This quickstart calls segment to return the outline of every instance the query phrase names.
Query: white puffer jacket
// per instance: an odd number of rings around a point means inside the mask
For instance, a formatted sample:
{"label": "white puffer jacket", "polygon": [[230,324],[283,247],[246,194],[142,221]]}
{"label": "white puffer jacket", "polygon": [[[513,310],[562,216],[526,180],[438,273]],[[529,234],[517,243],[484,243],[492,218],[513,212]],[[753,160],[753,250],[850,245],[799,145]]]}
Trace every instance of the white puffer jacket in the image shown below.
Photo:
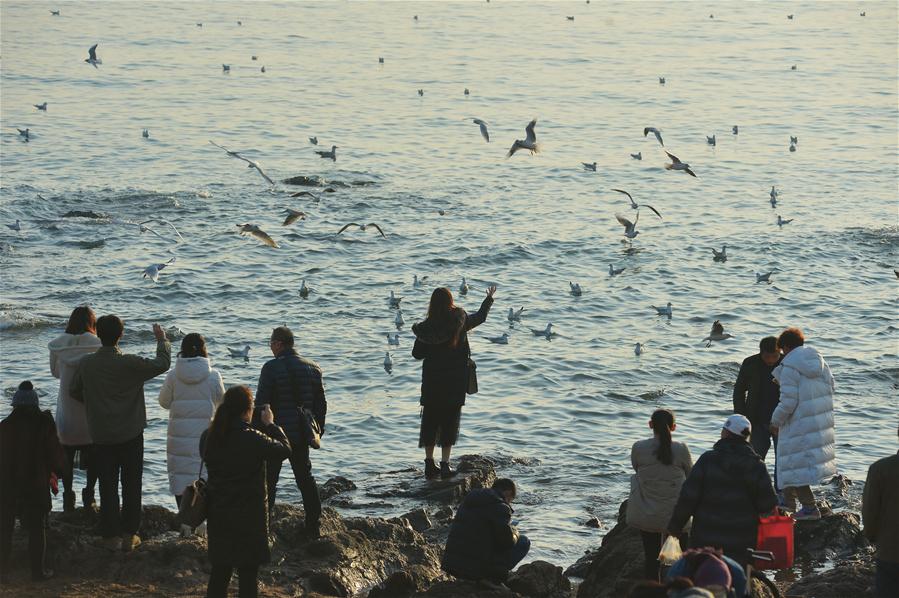
{"label": "white puffer jacket", "polygon": [[789,352],[771,374],[780,384],[780,401],[771,418],[771,424],[779,428],[777,450],[778,483],[781,488],[814,485],[836,473],[833,400],[834,379],[828,366],[817,350],[804,344]]}
{"label": "white puffer jacket", "polygon": [[174,368],[168,372],[159,395],[159,404],[170,411],[167,439],[167,466],[171,493],[180,496],[186,487],[198,478],[200,465],[199,444],[201,434],[208,428],[216,407],[221,402],[224,391],[221,375],[211,368],[208,358],[203,357],[178,358]]}
{"label": "white puffer jacket", "polygon": [[79,361],[84,355],[95,352],[101,345],[100,340],[92,333],[74,334],[65,333],[48,343],[51,374],[60,381],[55,418],[60,444],[64,446],[77,446],[88,445],[92,443],[87,424],[84,404],[72,398],[69,392],[69,385]]}

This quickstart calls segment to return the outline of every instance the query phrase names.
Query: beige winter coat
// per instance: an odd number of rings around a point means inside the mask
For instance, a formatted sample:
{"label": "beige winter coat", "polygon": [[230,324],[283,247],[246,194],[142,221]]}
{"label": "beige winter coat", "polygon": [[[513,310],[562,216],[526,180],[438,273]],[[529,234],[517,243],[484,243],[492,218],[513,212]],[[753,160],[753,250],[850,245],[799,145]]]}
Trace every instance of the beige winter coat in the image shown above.
{"label": "beige winter coat", "polygon": [[[668,465],[661,463],[655,453],[659,446],[659,440],[655,437],[637,442],[632,446],[631,459],[635,472],[631,477],[631,488],[627,508],[626,519],[628,525],[642,531],[653,532],[665,532],[679,495],[682,485],[692,468],[692,459],[688,447],[682,442],[672,441],[672,464]],[[688,530],[690,525],[689,521],[684,529]]]}

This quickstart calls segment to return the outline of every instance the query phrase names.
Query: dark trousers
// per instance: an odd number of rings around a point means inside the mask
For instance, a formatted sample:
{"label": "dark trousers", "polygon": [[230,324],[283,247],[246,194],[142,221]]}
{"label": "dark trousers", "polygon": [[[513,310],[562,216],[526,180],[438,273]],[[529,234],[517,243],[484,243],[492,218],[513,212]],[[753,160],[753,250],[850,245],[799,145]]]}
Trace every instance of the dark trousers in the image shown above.
{"label": "dark trousers", "polygon": [[[663,538],[667,538],[667,534],[652,532],[640,531],[644,552],[644,577],[649,580],[660,581],[661,568],[661,564],[658,558],[663,542]],[[686,550],[688,546],[688,538],[687,534],[680,534],[677,537],[683,550]]]}
{"label": "dark trousers", "polygon": [[[213,563],[206,594],[207,598],[227,598],[229,584],[235,567],[227,565]],[[258,566],[237,567],[239,586],[239,598],[256,598],[258,594],[258,586],[257,582]]]}
{"label": "dark trousers", "polygon": [[499,565],[506,570],[510,571],[515,568],[520,561],[523,560],[528,553],[531,545],[530,540],[524,535],[520,535],[518,541],[514,546],[498,555],[497,560]]}
{"label": "dark trousers", "polygon": [[875,586],[875,595],[879,598],[894,598],[899,597],[899,563],[885,561],[880,559],[876,559]]}
{"label": "dark trousers", "polygon": [[95,488],[98,478],[95,465],[92,463],[91,456],[92,445],[85,445],[81,446],[63,446],[68,466],[67,472],[65,472],[62,479],[64,491],[69,492],[74,491],[73,484],[75,453],[80,450],[82,463],[86,463],[86,481],[85,486],[82,491],[82,499],[86,507],[95,496]]}
{"label": "dark trousers", "polygon": [[[28,545],[31,574],[33,579],[43,578],[46,543],[45,531],[47,518],[47,513],[40,509],[23,507],[18,515],[23,528],[28,529]],[[10,562],[12,547],[12,539],[16,516],[16,509],[11,505],[0,513],[0,576],[6,581],[10,572]]]}
{"label": "dark trousers", "polygon": [[[99,478],[101,502],[100,507],[100,525],[101,533],[104,538],[137,533],[140,526],[142,498],[143,446],[143,433],[121,444],[107,445],[95,444],[92,454]],[[120,513],[119,486],[120,479],[122,491]]]}
{"label": "dark trousers", "polygon": [[[309,447],[302,442],[292,443],[292,453],[289,459],[295,478],[297,486],[301,493],[306,517],[306,527],[318,527],[321,513],[321,502],[316,483],[311,472],[311,462],[309,458]],[[282,466],[282,461],[267,461],[267,484],[269,512],[274,505],[278,483]]]}
{"label": "dark trousers", "polygon": [[777,462],[776,458],[777,440],[777,435],[772,435],[766,423],[762,423],[752,422],[752,433],[750,437],[750,443],[757,454],[764,460],[773,442],[775,454],[774,465],[774,480],[775,488],[780,490],[777,481]]}

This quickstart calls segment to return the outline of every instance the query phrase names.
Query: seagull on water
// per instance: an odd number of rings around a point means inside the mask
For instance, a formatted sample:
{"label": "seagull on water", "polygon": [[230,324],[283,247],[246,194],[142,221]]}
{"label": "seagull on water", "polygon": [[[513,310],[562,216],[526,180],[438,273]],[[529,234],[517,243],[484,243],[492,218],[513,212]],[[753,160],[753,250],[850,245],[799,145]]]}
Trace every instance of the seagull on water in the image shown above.
{"label": "seagull on water", "polygon": [[462,280],[459,289],[459,294],[463,296],[467,295],[469,291],[470,288],[467,282],[465,277],[463,275]]}
{"label": "seagull on water", "polygon": [[553,332],[552,329],[553,324],[551,322],[547,324],[546,329],[530,329],[532,333],[536,336],[543,336],[548,340],[557,335],[557,333]]}
{"label": "seagull on water", "polygon": [[267,72],[266,71],[266,67],[263,65],[260,70],[263,73]]}
{"label": "seagull on water", "polygon": [[470,94],[470,92],[468,88],[465,88],[464,90],[464,94],[465,96],[469,96]]}
{"label": "seagull on water", "polygon": [[765,273],[755,273],[756,279],[756,283],[765,282],[770,282],[770,277],[773,271],[769,271]]}
{"label": "seagull on water", "polygon": [[636,160],[642,160],[642,152],[639,152],[635,154],[630,154],[631,157]]}
{"label": "seagull on water", "polygon": [[379,64],[384,64],[384,59],[383,57],[379,57],[378,60]]}
{"label": "seagull on water", "polygon": [[266,245],[275,248],[279,247],[277,243],[264,231],[257,225],[248,223],[235,225],[240,228],[239,234],[244,235],[249,234],[255,237]]}
{"label": "seagull on water", "polygon": [[670,319],[672,316],[673,311],[672,310],[672,303],[669,301],[665,307],[661,307],[651,306],[657,311],[657,315],[666,316]]}
{"label": "seagull on water", "polygon": [[147,129],[143,129],[142,132],[142,137],[144,138],[148,138],[150,137],[149,130]]}
{"label": "seagull on water", "polygon": [[318,141],[317,136],[313,136],[308,138],[309,142],[313,145],[318,145]]}
{"label": "seagull on water", "polygon": [[619,189],[611,189],[614,191],[621,193],[625,195],[629,198],[632,209],[636,210],[640,207],[647,207],[652,211],[662,220],[661,214],[653,207],[647,204],[637,204],[629,192]]}
{"label": "seagull on water", "polygon": [[588,171],[591,171],[596,172],[597,166],[597,162],[589,163],[583,163],[582,161],[583,168]]}
{"label": "seagull on water", "polygon": [[534,129],[538,120],[535,118],[526,126],[526,136],[525,140],[516,139],[507,154],[507,158],[508,158],[515,154],[518,150],[523,149],[529,150],[532,155],[540,151],[540,147],[536,140],[536,135]]}
{"label": "seagull on water", "polygon": [[714,262],[726,262],[727,260],[726,248],[727,246],[725,243],[720,251],[719,251],[712,247],[713,257]]}
{"label": "seagull on water", "polygon": [[707,144],[712,146],[716,146],[716,137],[713,133],[712,137],[706,136],[707,142]]}
{"label": "seagull on water", "polygon": [[394,321],[395,325],[398,330],[402,328],[406,324],[401,310],[397,310]]}
{"label": "seagull on water", "polygon": [[228,150],[227,148],[209,140],[209,143],[216,147],[223,150],[230,156],[248,163],[248,168],[252,168],[259,172],[260,175],[273,187],[275,186],[275,182],[267,175],[259,164],[259,163],[244,157],[240,153]]}
{"label": "seagull on water", "polygon": [[618,269],[614,268],[612,264],[609,264],[609,275],[611,276],[615,276],[621,274],[626,269],[625,267],[619,268]]}
{"label": "seagull on water", "polygon": [[665,85],[666,83],[666,78],[664,77],[660,77],[658,78],[660,86],[661,85]]}
{"label": "seagull on water", "polygon": [[143,270],[142,277],[151,279],[154,283],[158,282],[161,270],[172,264],[177,260],[174,257],[164,263],[153,264]]}
{"label": "seagull on water", "polygon": [[17,218],[14,224],[5,224],[6,227],[17,232],[21,231],[21,227],[19,218],[18,220]]}
{"label": "seagull on water", "polygon": [[781,227],[792,222],[793,222],[794,219],[783,219],[781,215],[777,215],[777,224],[780,228]]}
{"label": "seagull on water", "polygon": [[259,58],[255,55],[252,55],[251,58],[252,61],[257,61],[258,59]]}
{"label": "seagull on water", "polygon": [[713,341],[722,341],[734,337],[728,333],[724,333],[724,327],[717,319],[713,324],[710,335],[703,339],[703,342],[708,341],[705,347],[710,347]]}
{"label": "seagull on water", "polygon": [[250,346],[246,344],[242,349],[238,349],[227,347],[228,352],[232,358],[242,358],[247,361],[249,360],[249,356]]}
{"label": "seagull on water", "polygon": [[20,136],[23,137],[26,142],[30,141],[30,129],[28,128],[24,129],[24,130],[16,128]]}
{"label": "seagull on water", "polygon": [[418,89],[417,92],[420,97],[422,97],[424,94],[424,90],[422,89]]}
{"label": "seagull on water", "polygon": [[317,150],[314,152],[322,158],[327,159],[331,159],[332,161],[336,161],[336,149],[339,147],[333,144],[330,151],[322,150]]}
{"label": "seagull on water", "polygon": [[575,17],[573,16],[566,16],[566,19],[569,21],[574,21],[575,19]]}
{"label": "seagull on water", "polygon": [[306,279],[302,279],[301,284],[299,291],[299,295],[304,299],[308,298],[310,292],[310,288],[306,284]]}
{"label": "seagull on water", "polygon": [[37,105],[39,104],[32,105],[36,108],[41,111],[47,111],[47,108],[48,104],[46,101],[41,104]]}
{"label": "seagull on water", "polygon": [[381,236],[387,238],[380,226],[373,222],[366,224],[360,224],[352,222],[345,225],[339,230],[337,234],[339,235],[350,227],[353,226],[359,227],[360,231],[365,231],[369,227],[375,228],[379,232]]}
{"label": "seagull on water", "polygon": [[285,226],[292,224],[298,220],[305,220],[307,215],[305,212],[294,210],[290,208],[283,208],[287,215],[282,225]]}
{"label": "seagull on water", "polygon": [[507,318],[510,323],[518,321],[521,321],[522,314],[525,309],[523,306],[517,311],[510,307],[507,316]]}
{"label": "seagull on water", "polygon": [[504,332],[501,336],[497,337],[487,337],[488,341],[495,344],[508,344],[509,338],[509,334]]}
{"label": "seagull on water", "polygon": [[778,193],[774,185],[773,184],[769,193],[770,199],[770,201],[772,208],[776,206],[777,201]]}
{"label": "seagull on water", "polygon": [[790,152],[795,152],[796,150],[796,146],[795,144],[791,142],[789,149]]}
{"label": "seagull on water", "polygon": [[392,373],[393,362],[390,356],[389,352],[385,352],[385,356],[383,366],[385,370],[388,374]]}
{"label": "seagull on water", "polygon": [[223,62],[222,67],[223,72],[230,72],[230,70],[231,68],[229,64],[224,64]]}
{"label": "seagull on water", "polygon": [[485,141],[489,143],[489,133],[487,127],[488,123],[482,119],[476,118],[471,118],[472,122],[479,125],[480,132]]}
{"label": "seagull on water", "polygon": [[666,153],[673,163],[665,165],[666,170],[681,170],[694,177],[698,176],[690,169],[690,165],[681,161],[677,157],[670,153],[671,152],[666,151]]}
{"label": "seagull on water", "polygon": [[399,333],[390,334],[392,333],[386,333],[387,340],[389,345],[394,346],[399,346],[400,342],[399,341]]}
{"label": "seagull on water", "polygon": [[637,215],[633,223],[621,214],[616,214],[616,218],[619,223],[625,227],[624,235],[629,239],[634,239],[640,232],[636,230],[636,226],[639,219],[639,211],[637,211]]}
{"label": "seagull on water", "polygon": [[634,352],[636,356],[640,356],[642,353],[644,349],[645,343],[636,342],[634,348]]}
{"label": "seagull on water", "polygon": [[391,308],[399,308],[401,302],[403,298],[396,296],[392,289],[388,298],[388,303]]}
{"label": "seagull on water", "polygon": [[732,134],[734,135],[738,135],[739,130],[738,125],[734,125],[732,128]]}
{"label": "seagull on water", "polygon": [[413,274],[413,287],[416,288],[420,288],[424,282],[428,279],[428,276],[424,276],[420,278],[419,278],[417,274]]}
{"label": "seagull on water", "polygon": [[653,133],[658,141],[663,148],[664,144],[662,138],[661,131],[654,127],[644,127],[644,138],[651,132]]}
{"label": "seagull on water", "polygon": [[582,289],[578,282],[576,283],[569,281],[570,288],[570,292],[572,296],[582,296]]}
{"label": "seagull on water", "polygon": [[[60,16],[60,10],[51,10],[49,11],[51,15],[52,16]],[[863,14],[862,16],[864,16]]]}
{"label": "seagull on water", "polygon": [[95,44],[89,48],[89,57],[83,61],[92,65],[97,69],[99,64],[102,64],[102,60],[97,57],[96,51],[98,44]]}

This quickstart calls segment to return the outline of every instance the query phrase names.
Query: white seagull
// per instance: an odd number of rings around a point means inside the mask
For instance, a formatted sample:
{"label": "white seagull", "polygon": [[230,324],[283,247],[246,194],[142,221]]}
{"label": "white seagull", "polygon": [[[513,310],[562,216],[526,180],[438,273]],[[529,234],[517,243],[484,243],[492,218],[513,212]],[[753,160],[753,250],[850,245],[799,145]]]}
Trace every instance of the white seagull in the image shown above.
{"label": "white seagull", "polygon": [[391,308],[399,308],[401,302],[403,298],[395,295],[392,289],[388,298],[388,303]]}
{"label": "white seagull", "polygon": [[635,355],[640,356],[642,353],[644,349],[645,344],[644,343],[636,342],[634,347],[634,351]]}
{"label": "white seagull", "polygon": [[516,139],[507,154],[507,158],[508,158],[515,154],[518,150],[523,149],[529,150],[532,155],[540,151],[540,147],[536,140],[536,135],[534,129],[538,119],[534,119],[526,126],[526,138],[523,140]]}
{"label": "white seagull", "polygon": [[20,136],[24,138],[26,142],[30,141],[30,128],[22,129],[18,129],[17,127],[17,130]]}
{"label": "white seagull", "polygon": [[642,160],[642,152],[639,152],[635,154],[630,154],[631,157],[636,160]]}
{"label": "white seagull", "polygon": [[264,172],[259,163],[244,157],[240,153],[232,151],[210,140],[209,143],[218,148],[223,150],[230,156],[246,162],[248,164],[248,168],[252,168],[258,171],[261,176],[273,187],[275,186],[275,182]]}
{"label": "white seagull", "polygon": [[510,307],[507,316],[507,318],[510,323],[518,321],[521,321],[522,314],[525,309],[523,306],[517,311]]}
{"label": "white seagull", "polygon": [[756,283],[765,282],[770,282],[770,277],[773,271],[769,271],[765,273],[755,273],[756,279]]}
{"label": "white seagull", "polygon": [[774,185],[772,185],[771,190],[769,194],[772,207],[775,207],[777,202],[778,193]]}
{"label": "white seagull", "polygon": [[488,123],[481,119],[477,118],[473,118],[472,122],[479,125],[480,133],[487,143],[491,140],[489,138],[489,133],[487,127]]}
{"label": "white seagull", "polygon": [[501,336],[497,337],[487,337],[487,340],[495,344],[508,344],[509,338],[509,334],[504,332]]}
{"label": "white seagull", "polygon": [[413,288],[417,288],[421,287],[424,282],[428,279],[428,276],[424,276],[420,278],[419,278],[417,274],[413,274]]}
{"label": "white seagull", "polygon": [[713,257],[714,262],[726,262],[727,260],[726,248],[727,246],[725,243],[720,251],[719,251],[712,247]]}
{"label": "white seagull", "polygon": [[467,282],[465,277],[463,275],[462,280],[459,289],[459,294],[463,296],[467,295],[469,291],[469,286]]}
{"label": "white seagull", "polygon": [[301,284],[299,291],[299,295],[303,298],[308,298],[310,292],[310,288],[306,284],[306,279],[302,279]]}
{"label": "white seagull", "polygon": [[173,257],[168,261],[164,263],[154,264],[149,266],[143,270],[142,277],[151,279],[154,283],[158,282],[159,278],[160,271],[172,264],[177,260]]}
{"label": "white seagull", "polygon": [[657,315],[666,316],[670,319],[672,316],[673,311],[672,308],[672,303],[669,301],[665,307],[661,307],[651,306],[657,311]]}
{"label": "white seagull", "polygon": [[389,345],[394,346],[399,346],[400,342],[399,341],[399,333],[390,334],[392,333],[386,333],[387,340]]}
{"label": "white seagull", "polygon": [[663,148],[664,144],[662,138],[661,131],[654,127],[644,127],[644,138],[651,132],[653,133],[658,141]]}
{"label": "white seagull", "polygon": [[666,170],[681,170],[694,177],[698,176],[690,169],[690,165],[681,161],[681,160],[669,152],[666,151],[666,153],[673,163],[665,165]]}
{"label": "white seagull", "polygon": [[388,374],[392,373],[393,363],[391,358],[389,352],[385,352],[385,356],[383,364],[385,370]]}
{"label": "white seagull", "polygon": [[597,166],[597,162],[589,163],[583,163],[582,161],[583,168],[588,171],[591,171],[596,172]]}
{"label": "white seagull", "polygon": [[387,238],[383,231],[378,224],[373,222],[365,224],[360,224],[352,222],[345,225],[339,230],[337,234],[339,235],[350,227],[353,226],[359,227],[360,231],[364,232],[367,228],[371,227],[377,229],[381,236]]}
{"label": "white seagull", "polygon": [[279,248],[278,244],[264,231],[257,225],[248,223],[235,225],[240,228],[239,234],[244,235],[252,235],[266,245],[275,248]]}
{"label": "white seagull", "polygon": [[780,228],[781,227],[792,222],[793,222],[794,219],[783,219],[781,215],[777,215],[777,224]]}
{"label": "white seagull", "polygon": [[634,200],[630,193],[624,190],[618,189],[612,189],[612,190],[623,194],[627,196],[630,201],[631,207],[632,209],[636,210],[640,207],[647,207],[652,211],[661,219],[662,219],[661,215],[655,208],[650,205],[646,204],[637,204]]}
{"label": "white seagull", "polygon": [[47,111],[47,108],[48,104],[46,101],[39,105],[32,105],[36,108],[41,111]]}
{"label": "white seagull", "polygon": [[624,236],[631,240],[635,238],[640,232],[636,230],[636,226],[639,219],[639,211],[637,211],[637,215],[633,223],[621,214],[616,214],[616,218],[619,223],[625,227]]}
{"label": "white seagull", "polygon": [[331,159],[332,161],[336,161],[336,149],[339,147],[333,144],[330,151],[322,150],[315,150],[315,153],[319,155],[322,158],[327,159]]}
{"label": "white seagull", "polygon": [[241,349],[235,349],[228,346],[227,349],[229,353],[232,358],[242,358],[248,361],[249,357],[250,345],[246,345]]}
{"label": "white seagull", "polygon": [[405,325],[405,321],[402,314],[402,310],[398,310],[396,313],[394,322],[397,329],[401,329]]}
{"label": "white seagull", "polygon": [[714,134],[710,137],[708,136],[706,137],[707,141],[707,144],[712,146],[716,146],[716,136]]}
{"label": "white seagull", "polygon": [[571,295],[576,296],[582,296],[582,290],[579,284],[569,281]]}
{"label": "white seagull", "polygon": [[705,347],[710,347],[713,341],[722,341],[730,338],[734,338],[733,336],[724,332],[724,327],[717,319],[713,324],[710,335],[703,339],[703,342],[708,341]]}
{"label": "white seagull", "polygon": [[83,61],[92,65],[97,69],[99,64],[102,64],[102,60],[97,57],[96,51],[98,44],[95,44],[89,48],[89,57]]}
{"label": "white seagull", "polygon": [[318,141],[317,136],[313,136],[308,138],[309,142],[313,145],[318,145]]}
{"label": "white seagull", "polygon": [[542,336],[549,340],[557,334],[551,330],[553,325],[551,322],[547,324],[546,328],[541,330],[532,328],[531,331],[535,336]]}
{"label": "white seagull", "polygon": [[615,276],[620,274],[626,269],[625,267],[619,268],[618,269],[614,268],[612,264],[610,262],[609,267],[609,275],[611,276]]}
{"label": "white seagull", "polygon": [[307,215],[305,212],[294,210],[290,208],[284,208],[284,210],[287,215],[282,225],[287,226],[299,220],[305,220]]}

